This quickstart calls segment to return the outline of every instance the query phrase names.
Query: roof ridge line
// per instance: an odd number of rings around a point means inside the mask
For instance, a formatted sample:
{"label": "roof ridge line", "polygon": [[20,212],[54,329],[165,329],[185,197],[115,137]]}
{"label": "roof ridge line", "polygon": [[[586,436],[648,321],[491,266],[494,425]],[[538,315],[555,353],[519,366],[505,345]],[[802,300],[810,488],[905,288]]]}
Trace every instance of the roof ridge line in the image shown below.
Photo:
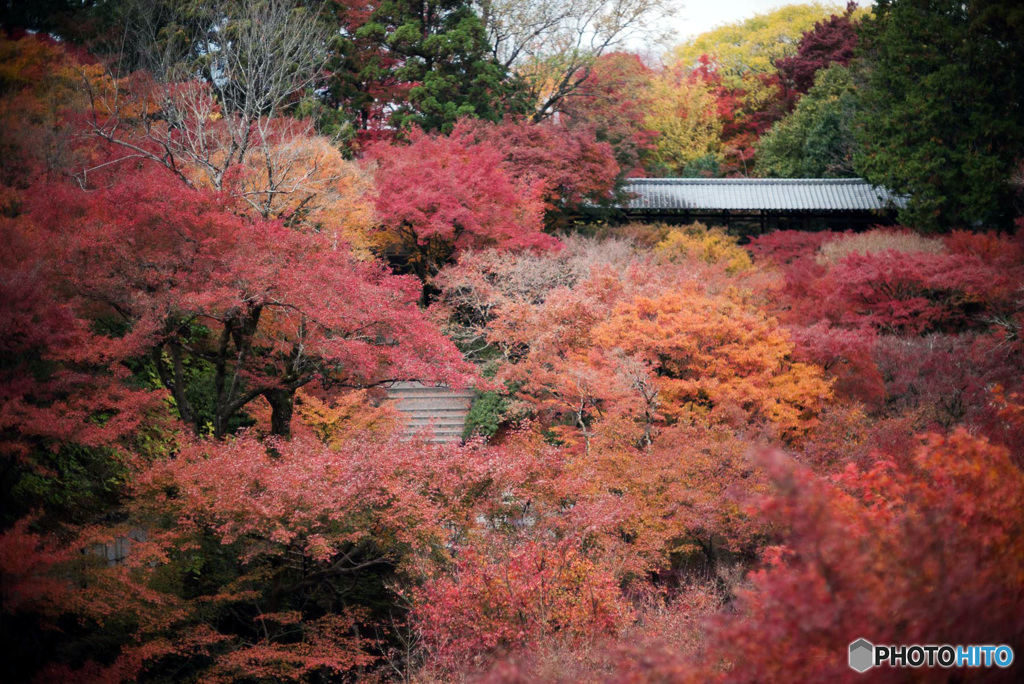
{"label": "roof ridge line", "polygon": [[761,184],[860,184],[873,185],[863,178],[840,178],[836,179],[822,178],[662,178],[628,177],[623,180],[627,184],[635,183],[650,184],[686,184],[690,183],[723,184],[735,183],[740,184],[752,183]]}

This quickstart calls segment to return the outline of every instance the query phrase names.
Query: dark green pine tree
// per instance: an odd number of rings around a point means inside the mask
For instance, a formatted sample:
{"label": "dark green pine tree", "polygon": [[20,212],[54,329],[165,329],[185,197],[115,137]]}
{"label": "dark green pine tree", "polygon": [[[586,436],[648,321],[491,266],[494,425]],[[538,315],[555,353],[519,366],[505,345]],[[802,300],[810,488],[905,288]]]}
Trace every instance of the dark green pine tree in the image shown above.
{"label": "dark green pine tree", "polygon": [[1010,181],[1016,164],[1024,157],[1024,36],[1016,2],[996,0],[878,0],[873,17],[863,22],[861,48],[869,72],[856,127],[862,147],[854,162],[857,172],[869,180],[912,197],[900,220],[923,230],[940,230],[968,226],[1007,226],[1014,215],[1015,188]]}
{"label": "dark green pine tree", "polygon": [[492,56],[482,23],[470,0],[336,0],[334,18],[340,29],[332,45],[332,58],[328,66],[331,75],[327,93],[331,105],[350,112],[356,129],[372,129],[384,125],[404,130],[415,124],[429,131],[449,132],[457,119],[466,116],[498,121],[507,113],[525,113],[528,107],[522,86]]}

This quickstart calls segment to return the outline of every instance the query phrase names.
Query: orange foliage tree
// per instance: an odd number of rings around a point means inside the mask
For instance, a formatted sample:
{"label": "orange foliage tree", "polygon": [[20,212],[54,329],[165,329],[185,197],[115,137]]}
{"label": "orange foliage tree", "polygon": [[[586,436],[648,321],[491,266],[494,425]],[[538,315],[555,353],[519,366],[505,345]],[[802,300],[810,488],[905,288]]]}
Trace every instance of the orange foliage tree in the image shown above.
{"label": "orange foliage tree", "polygon": [[597,345],[617,349],[641,359],[656,374],[662,395],[661,411],[674,420],[686,419],[695,413],[728,420],[733,412],[739,411],[743,422],[769,421],[785,436],[797,435],[806,430],[810,422],[829,396],[829,388],[817,368],[790,360],[793,345],[774,321],[756,312],[751,312],[728,295],[712,297],[693,289],[666,293],[654,298],[643,297],[616,306],[610,318],[595,329],[594,340]]}

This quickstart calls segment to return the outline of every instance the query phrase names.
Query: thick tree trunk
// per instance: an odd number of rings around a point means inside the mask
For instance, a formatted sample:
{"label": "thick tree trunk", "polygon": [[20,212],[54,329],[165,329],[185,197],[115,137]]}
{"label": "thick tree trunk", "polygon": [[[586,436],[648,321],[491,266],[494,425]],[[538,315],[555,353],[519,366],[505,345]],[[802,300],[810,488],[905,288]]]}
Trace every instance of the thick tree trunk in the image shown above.
{"label": "thick tree trunk", "polygon": [[290,438],[290,428],[294,406],[294,391],[287,389],[275,389],[266,391],[263,395],[271,405],[272,412],[271,417],[271,434],[285,438]]}
{"label": "thick tree trunk", "polygon": [[195,433],[199,435],[200,427],[197,416],[187,397],[186,392],[183,367],[181,359],[180,348],[174,343],[167,344],[172,363],[172,367],[169,371],[165,366],[163,355],[164,346],[155,347],[152,351],[152,359],[162,384],[171,392],[181,419],[192,428]]}

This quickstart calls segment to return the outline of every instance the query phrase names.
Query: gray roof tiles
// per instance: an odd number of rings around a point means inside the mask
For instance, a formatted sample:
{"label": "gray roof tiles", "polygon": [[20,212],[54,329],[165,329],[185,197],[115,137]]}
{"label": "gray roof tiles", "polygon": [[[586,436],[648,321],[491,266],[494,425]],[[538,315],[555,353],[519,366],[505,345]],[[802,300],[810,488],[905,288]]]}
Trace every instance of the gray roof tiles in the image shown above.
{"label": "gray roof tiles", "polygon": [[899,208],[905,204],[905,199],[860,179],[751,179],[631,178],[626,180],[624,189],[629,199],[625,208],[634,211],[712,210],[717,211],[771,210],[778,211],[860,211],[883,210]]}

